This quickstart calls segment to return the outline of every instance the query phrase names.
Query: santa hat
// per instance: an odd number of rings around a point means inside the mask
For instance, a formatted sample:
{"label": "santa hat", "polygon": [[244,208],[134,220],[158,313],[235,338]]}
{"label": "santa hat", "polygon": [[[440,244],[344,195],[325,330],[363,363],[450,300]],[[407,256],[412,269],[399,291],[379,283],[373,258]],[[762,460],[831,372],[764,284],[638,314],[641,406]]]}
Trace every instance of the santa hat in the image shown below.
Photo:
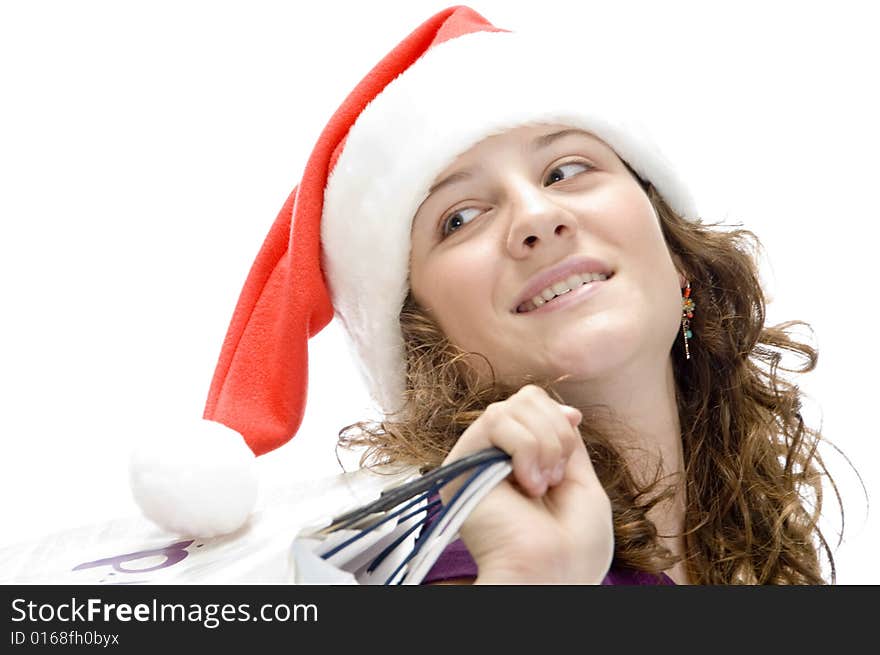
{"label": "santa hat", "polygon": [[401,410],[405,377],[404,348],[398,317],[407,294],[411,222],[434,180],[457,156],[488,136],[529,123],[565,124],[592,133],[609,145],[643,180],[650,181],[674,210],[686,217],[697,217],[689,191],[633,113],[650,109],[651,95],[638,96],[642,81],[628,77],[596,55],[587,59],[581,44],[565,45],[548,36],[517,34],[497,28],[467,6],[455,6],[437,13],[412,32],[368,73],[339,107],[319,137],[298,183],[279,213],[249,273],[225,339],[208,396],[200,440],[188,435],[188,453],[136,455],[132,463],[132,489],[145,514],[159,525],[176,533],[206,537],[234,530],[244,523],[256,498],[254,457],[280,447],[294,436],[302,421],[307,398],[308,342],[336,316],[340,320],[368,391],[384,412]]}

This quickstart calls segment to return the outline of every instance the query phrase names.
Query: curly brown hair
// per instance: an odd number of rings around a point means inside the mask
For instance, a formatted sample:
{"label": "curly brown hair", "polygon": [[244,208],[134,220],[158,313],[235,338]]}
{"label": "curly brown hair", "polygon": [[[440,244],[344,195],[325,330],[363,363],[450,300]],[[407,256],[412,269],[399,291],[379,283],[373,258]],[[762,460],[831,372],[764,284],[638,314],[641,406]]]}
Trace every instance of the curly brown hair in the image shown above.
{"label": "curly brown hair", "polygon": [[[765,298],[759,281],[757,259],[761,245],[755,233],[744,229],[712,229],[725,226],[683,219],[671,209],[651,184],[639,180],[657,213],[668,248],[692,286],[693,295],[701,306],[690,322],[694,336],[689,361],[679,338],[671,351],[682,437],[686,499],[685,530],[686,566],[690,580],[697,584],[825,584],[819,555],[824,550],[830,564],[831,582],[837,580],[833,554],[818,524],[822,508],[823,475],[828,477],[842,511],[841,496],[819,453],[821,432],[807,427],[801,415],[801,391],[779,373],[809,373],[817,364],[817,350],[788,334],[801,320],[765,327]],[[460,435],[494,402],[503,401],[518,389],[496,381],[494,370],[483,355],[463,351],[450,342],[433,319],[416,304],[410,292],[400,313],[407,367],[406,393],[402,410],[379,421],[359,421],[340,430],[339,447],[364,448],[359,465],[379,469],[391,464],[415,465],[425,472],[441,464]],[[674,494],[674,487],[663,483],[659,470],[647,483],[638,483],[623,458],[619,436],[627,428],[606,406],[580,407],[585,416],[580,429],[598,476],[612,502],[615,544],[614,565],[658,574],[680,561],[661,543],[648,511]],[[491,373],[491,383],[479,383],[472,357],[483,358]],[[553,388],[557,380],[529,378],[520,382],[537,384],[562,403]],[[803,359],[801,367],[781,366],[784,350]]]}

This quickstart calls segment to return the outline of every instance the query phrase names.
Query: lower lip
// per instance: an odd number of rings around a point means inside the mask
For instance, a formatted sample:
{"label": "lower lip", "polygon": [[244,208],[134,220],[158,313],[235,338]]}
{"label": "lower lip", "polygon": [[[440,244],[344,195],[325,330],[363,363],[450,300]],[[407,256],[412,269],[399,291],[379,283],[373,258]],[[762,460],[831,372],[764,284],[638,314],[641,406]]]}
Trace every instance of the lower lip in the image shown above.
{"label": "lower lip", "polygon": [[614,277],[603,280],[599,280],[583,285],[576,290],[572,290],[550,301],[531,311],[516,314],[522,316],[528,315],[528,316],[561,310],[574,305],[579,304],[593,296]]}

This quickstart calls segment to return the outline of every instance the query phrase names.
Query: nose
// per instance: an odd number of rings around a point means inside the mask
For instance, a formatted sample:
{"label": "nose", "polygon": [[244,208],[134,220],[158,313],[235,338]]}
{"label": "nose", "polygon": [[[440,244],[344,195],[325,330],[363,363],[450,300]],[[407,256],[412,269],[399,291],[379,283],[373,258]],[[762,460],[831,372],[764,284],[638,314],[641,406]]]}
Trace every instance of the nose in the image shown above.
{"label": "nose", "polygon": [[576,219],[572,212],[550,197],[550,190],[527,181],[521,181],[508,190],[509,206],[512,216],[507,237],[507,247],[512,256],[518,258],[526,256],[543,242],[548,245],[555,239],[565,239],[573,237],[576,231]]}

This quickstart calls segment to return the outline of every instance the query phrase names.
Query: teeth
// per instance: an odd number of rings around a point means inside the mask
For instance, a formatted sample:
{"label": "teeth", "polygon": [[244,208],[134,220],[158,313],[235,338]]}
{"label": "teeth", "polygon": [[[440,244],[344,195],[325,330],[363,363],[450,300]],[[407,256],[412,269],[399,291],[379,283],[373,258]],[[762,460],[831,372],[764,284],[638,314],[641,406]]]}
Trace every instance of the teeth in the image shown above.
{"label": "teeth", "polygon": [[520,306],[521,313],[527,312],[541,306],[555,297],[566,293],[575,288],[593,281],[604,281],[609,277],[602,273],[586,273],[579,275],[573,275],[566,279],[556,283],[545,289],[535,296],[529,301]]}
{"label": "teeth", "polygon": [[570,290],[571,288],[566,281],[562,281],[555,284],[550,287],[555,294],[558,295],[562,294]]}

